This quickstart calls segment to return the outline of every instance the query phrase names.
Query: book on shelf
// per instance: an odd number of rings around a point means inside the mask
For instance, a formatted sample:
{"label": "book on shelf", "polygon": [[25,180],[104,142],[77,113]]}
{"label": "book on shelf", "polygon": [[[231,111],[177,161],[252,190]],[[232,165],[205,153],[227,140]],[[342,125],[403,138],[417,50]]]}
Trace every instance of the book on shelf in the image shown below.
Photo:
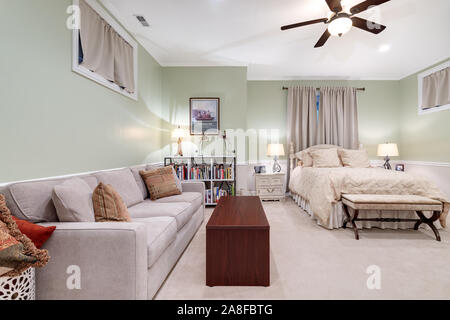
{"label": "book on shelf", "polygon": [[218,203],[221,197],[227,196],[230,193],[226,190],[223,190],[218,187],[214,187],[213,189],[209,189],[205,191],[205,201],[207,204],[211,204]]}
{"label": "book on shelf", "polygon": [[232,180],[234,176],[234,171],[232,165],[216,164],[214,165],[213,166],[213,177],[214,179],[223,180]]}

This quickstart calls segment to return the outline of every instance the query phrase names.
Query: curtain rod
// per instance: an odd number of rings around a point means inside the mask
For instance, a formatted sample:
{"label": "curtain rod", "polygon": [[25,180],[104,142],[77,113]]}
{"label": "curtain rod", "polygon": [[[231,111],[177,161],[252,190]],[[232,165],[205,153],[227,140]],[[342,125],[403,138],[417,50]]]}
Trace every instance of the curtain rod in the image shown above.
{"label": "curtain rod", "polygon": [[[365,88],[363,87],[361,88],[356,88],[356,90],[361,91],[365,91]],[[290,88],[286,87],[282,87],[283,90],[287,90]],[[316,90],[320,90],[322,88],[316,88]]]}

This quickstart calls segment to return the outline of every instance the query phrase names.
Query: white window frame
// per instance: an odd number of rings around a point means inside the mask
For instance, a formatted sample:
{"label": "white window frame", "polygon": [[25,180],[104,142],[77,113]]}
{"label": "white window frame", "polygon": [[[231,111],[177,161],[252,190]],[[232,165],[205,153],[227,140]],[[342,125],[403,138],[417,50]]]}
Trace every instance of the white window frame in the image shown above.
{"label": "white window frame", "polygon": [[[95,0],[84,0],[126,41],[132,46],[134,59],[134,76],[135,90],[132,94],[123,89],[118,85],[107,80],[101,76],[84,67],[79,64],[79,29],[74,28],[72,38],[73,38],[72,51],[72,71],[100,84],[110,89],[137,101],[138,99],[138,44],[128,33],[125,29],[121,27],[111,15]],[[73,0],[73,5],[79,7],[79,0]]]}
{"label": "white window frame", "polygon": [[422,106],[423,86],[423,80],[426,76],[444,69],[448,67],[450,67],[450,60],[448,61],[443,63],[433,68],[427,70],[419,74],[418,75],[418,114],[421,115],[427,114],[431,113],[445,110],[450,109],[450,104],[442,105],[443,106],[434,107],[427,109],[422,109],[421,104]]}

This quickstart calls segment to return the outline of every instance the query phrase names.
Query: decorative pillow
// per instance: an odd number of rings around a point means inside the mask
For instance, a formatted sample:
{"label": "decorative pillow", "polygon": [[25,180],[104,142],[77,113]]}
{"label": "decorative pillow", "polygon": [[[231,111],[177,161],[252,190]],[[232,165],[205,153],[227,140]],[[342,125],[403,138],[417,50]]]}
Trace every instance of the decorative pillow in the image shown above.
{"label": "decorative pillow", "polygon": [[313,160],[313,167],[318,168],[324,168],[340,167],[342,166],[339,158],[338,153],[336,148],[332,148],[334,149],[322,149],[310,151],[309,152]]}
{"label": "decorative pillow", "polygon": [[340,149],[342,150],[338,150],[339,155],[344,166],[344,167],[359,168],[366,168],[370,167],[370,164],[368,154],[366,150],[360,150]]}
{"label": "decorative pillow", "polygon": [[173,167],[167,165],[167,167],[146,171],[140,171],[140,174],[146,184],[149,191],[151,200],[156,200],[160,198],[176,195],[178,195],[182,193],[178,186],[174,173]]}
{"label": "decorative pillow", "polygon": [[79,178],[74,178],[68,180],[61,184],[55,186],[53,190],[52,197],[56,210],[59,221],[64,222],[94,222],[95,220],[92,199],[93,192],[90,186],[86,182]]}
{"label": "decorative pillow", "polygon": [[95,222],[109,222],[113,221],[118,222],[130,222],[131,220],[126,206],[119,194],[115,191],[111,185],[106,185],[100,182],[94,191],[92,196],[95,218]]}
{"label": "decorative pillow", "polygon": [[55,226],[44,227],[24,220],[19,219],[13,216],[11,217],[16,223],[20,231],[29,238],[39,250],[43,245],[50,237],[56,228]]}
{"label": "decorative pillow", "polygon": [[21,233],[10,212],[6,205],[6,202],[4,196],[0,194],[0,264],[1,272],[9,271],[0,276],[9,277],[14,277],[19,275],[24,271],[31,267],[41,267],[47,264],[50,258],[47,250],[37,249],[31,240],[25,235]]}

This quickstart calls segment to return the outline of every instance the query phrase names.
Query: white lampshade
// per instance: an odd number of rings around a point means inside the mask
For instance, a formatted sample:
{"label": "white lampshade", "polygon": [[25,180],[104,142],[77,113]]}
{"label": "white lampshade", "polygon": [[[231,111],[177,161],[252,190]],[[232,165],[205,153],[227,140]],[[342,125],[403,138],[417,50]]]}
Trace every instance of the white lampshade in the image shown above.
{"label": "white lampshade", "polygon": [[383,157],[388,156],[390,157],[395,156],[399,156],[399,154],[397,144],[393,143],[388,143],[384,144],[380,144],[378,145],[378,149],[377,156],[381,156]]}
{"label": "white lampshade", "polygon": [[268,147],[268,156],[283,156],[285,155],[284,150],[284,145],[282,144],[269,144]]}
{"label": "white lampshade", "polygon": [[350,18],[346,17],[339,17],[341,18],[337,18],[330,22],[329,27],[328,25],[328,30],[330,34],[335,36],[342,35],[346,33],[351,30],[352,25],[352,21]]}
{"label": "white lampshade", "polygon": [[180,138],[184,138],[186,135],[185,130],[183,130],[180,126],[172,132],[172,138],[176,138],[176,139]]}

